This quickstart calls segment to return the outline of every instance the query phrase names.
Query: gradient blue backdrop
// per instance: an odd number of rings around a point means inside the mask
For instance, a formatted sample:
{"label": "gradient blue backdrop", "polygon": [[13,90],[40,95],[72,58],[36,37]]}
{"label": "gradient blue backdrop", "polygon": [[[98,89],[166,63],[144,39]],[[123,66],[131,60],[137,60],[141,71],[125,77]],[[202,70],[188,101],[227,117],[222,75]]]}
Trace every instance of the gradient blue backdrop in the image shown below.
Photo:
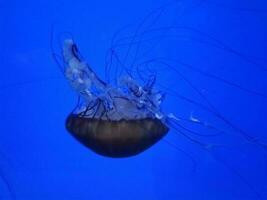
{"label": "gradient blue backdrop", "polygon": [[[0,55],[1,61],[0,88],[0,172],[3,176],[0,180],[0,199],[35,200],[143,200],[242,200],[267,199],[266,169],[263,149],[258,146],[243,148],[241,140],[238,147],[221,149],[216,155],[228,162],[224,164],[213,158],[210,153],[199,149],[196,144],[189,144],[183,137],[177,137],[172,129],[166,138],[147,151],[135,157],[122,159],[111,159],[97,155],[81,145],[70,136],[65,129],[65,119],[76,103],[77,97],[61,74],[51,55],[50,43],[51,37],[51,28],[52,24],[57,32],[70,31],[75,37],[84,56],[97,73],[104,77],[105,54],[110,45],[113,34],[126,25],[136,26],[148,12],[163,5],[166,1],[160,0],[117,0],[113,1],[103,0],[52,1],[14,0],[8,1],[0,0]],[[267,67],[266,55],[267,51],[267,3],[263,0],[229,0],[225,1],[217,0],[193,1],[181,0],[170,8],[168,17],[162,16],[161,23],[166,24],[172,23],[195,28],[211,35],[242,54],[237,56],[227,50],[223,51],[211,47],[214,41],[206,38],[209,43],[202,46],[186,36],[189,32],[181,32],[186,38],[178,43],[166,43],[157,53],[181,58],[192,65],[200,67],[252,90],[267,94],[266,72],[262,68]],[[239,127],[249,132],[256,138],[266,142],[267,118],[266,97],[260,97],[229,86],[187,70],[182,72],[203,91],[220,112]],[[184,113],[184,116],[190,116],[191,107],[184,111],[183,104],[174,100],[166,102],[166,109]],[[194,99],[196,95],[188,92],[187,87],[178,82],[172,86]],[[215,125],[225,130],[230,130],[220,122],[213,118]],[[229,143],[222,136],[220,143]],[[192,166],[192,158],[196,165],[196,170]],[[166,142],[170,142],[180,149],[175,148]],[[210,117],[201,115],[204,121]],[[8,189],[7,182],[10,186],[13,196]],[[164,77],[164,72],[159,72],[160,76]]]}

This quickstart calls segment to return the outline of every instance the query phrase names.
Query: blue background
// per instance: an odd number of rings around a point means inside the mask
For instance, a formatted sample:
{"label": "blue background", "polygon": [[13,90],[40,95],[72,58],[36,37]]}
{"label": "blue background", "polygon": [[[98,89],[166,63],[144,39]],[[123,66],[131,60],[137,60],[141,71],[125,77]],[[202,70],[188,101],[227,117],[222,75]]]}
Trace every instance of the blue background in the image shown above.
{"label": "blue background", "polygon": [[[230,200],[267,199],[266,166],[266,150],[262,145],[266,143],[267,117],[267,83],[266,76],[267,62],[266,58],[267,48],[267,5],[265,0],[231,0],[224,1],[216,0],[180,1],[167,3],[159,0],[71,1],[29,1],[2,1],[0,3],[1,12],[0,16],[0,56],[1,60],[0,87],[0,199],[36,200],[40,199],[89,200],[136,200],[189,200],[193,199],[204,200],[225,199]],[[175,30],[169,28],[157,35],[148,31],[147,38],[150,42],[140,44],[140,50],[149,53],[140,53],[137,60],[134,53],[129,55],[123,62],[127,67],[134,61],[138,64],[155,57],[166,57],[178,60],[202,70],[206,75],[191,69],[185,65],[171,62],[172,69],[161,66],[155,62],[153,66],[157,71],[159,87],[167,93],[163,107],[167,114],[171,112],[188,120],[191,115],[223,131],[218,137],[198,136],[191,133],[192,138],[210,144],[221,144],[218,148],[203,148],[170,127],[171,131],[164,139],[145,152],[135,157],[120,159],[112,159],[97,155],[81,145],[69,135],[65,129],[65,119],[77,102],[77,95],[69,86],[52,57],[50,45],[52,33],[57,36],[66,30],[72,33],[83,55],[97,73],[104,79],[105,56],[115,32],[123,27],[128,26],[117,38],[131,36],[143,22],[138,31],[146,31],[152,28],[176,26]],[[243,134],[225,123],[212,112],[203,111],[196,103],[209,107],[206,100],[196,91],[200,91],[224,118],[253,137],[254,141],[245,139]],[[183,123],[189,129],[205,133],[218,133],[214,129],[205,127],[195,127],[193,123]],[[117,55],[124,57],[126,48],[117,48]],[[152,16],[146,21],[142,21],[147,14],[156,9],[156,14]],[[195,104],[184,101],[181,95],[195,101]],[[189,83],[193,84],[198,90],[192,88]],[[229,86],[233,83],[241,87]],[[164,10],[160,16],[157,12]],[[157,9],[164,5],[164,9]],[[228,81],[219,80],[218,77]]]}

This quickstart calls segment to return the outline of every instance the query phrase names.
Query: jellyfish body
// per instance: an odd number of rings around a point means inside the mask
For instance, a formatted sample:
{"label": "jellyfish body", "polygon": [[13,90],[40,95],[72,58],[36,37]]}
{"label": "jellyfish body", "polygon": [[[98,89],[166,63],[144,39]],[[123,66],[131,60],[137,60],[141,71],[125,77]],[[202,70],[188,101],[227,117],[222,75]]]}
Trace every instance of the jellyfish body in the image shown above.
{"label": "jellyfish body", "polygon": [[82,100],[68,117],[66,121],[66,128],[76,139],[96,153],[110,157],[126,157],[135,155],[149,148],[163,137],[169,130],[166,124],[166,118],[161,111],[160,106],[163,97],[162,93],[153,89],[153,81],[141,86],[129,76],[124,76],[120,78],[118,86],[115,87],[102,81],[94,72],[88,64],[82,60],[75,43],[70,39],[66,39],[63,44],[62,52],[65,65],[64,72],[73,89],[78,93]]}
{"label": "jellyfish body", "polygon": [[158,141],[167,133],[168,129],[160,120],[151,118],[135,120],[123,120],[117,121],[96,119],[90,118],[85,118],[80,116],[74,115],[69,115],[68,120],[67,118],[66,126],[70,133],[83,144],[91,149],[96,153],[110,157],[126,157],[135,155],[142,152],[150,147]]}

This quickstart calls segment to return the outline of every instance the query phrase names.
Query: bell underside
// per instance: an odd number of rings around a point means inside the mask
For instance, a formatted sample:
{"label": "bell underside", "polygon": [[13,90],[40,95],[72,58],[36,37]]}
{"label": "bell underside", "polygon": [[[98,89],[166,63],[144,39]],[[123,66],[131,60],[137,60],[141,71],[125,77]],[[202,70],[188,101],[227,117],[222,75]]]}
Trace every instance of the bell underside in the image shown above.
{"label": "bell underside", "polygon": [[158,119],[146,118],[145,119],[121,120],[117,121],[88,118],[73,114],[70,114],[66,121],[66,128],[76,139],[89,148],[93,151],[101,155],[112,157],[127,157],[136,155],[144,151],[150,147],[162,138],[168,132],[169,128]]}

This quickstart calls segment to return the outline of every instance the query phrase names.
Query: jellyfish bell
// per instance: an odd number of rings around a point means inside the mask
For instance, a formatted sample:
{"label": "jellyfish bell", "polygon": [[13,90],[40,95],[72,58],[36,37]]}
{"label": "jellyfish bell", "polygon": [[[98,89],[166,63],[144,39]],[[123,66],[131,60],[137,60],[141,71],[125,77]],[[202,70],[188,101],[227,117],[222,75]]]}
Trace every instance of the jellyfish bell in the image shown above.
{"label": "jellyfish bell", "polygon": [[150,147],[162,138],[168,131],[168,127],[159,120],[150,118],[143,119],[123,120],[116,121],[112,120],[107,120],[88,118],[83,117],[76,115],[71,114],[67,119],[66,126],[69,132],[77,139],[83,144],[91,149],[95,152],[102,155],[110,157],[127,157],[131,156],[136,155],[144,151]]}
{"label": "jellyfish bell", "polygon": [[153,145],[166,135],[169,129],[166,124],[166,118],[160,108],[163,94],[153,88],[153,84],[150,82],[143,86],[139,85],[131,76],[124,76],[120,78],[118,86],[114,86],[106,83],[99,78],[87,63],[81,59],[76,44],[70,39],[66,39],[63,43],[62,53],[64,61],[64,72],[65,76],[74,90],[78,93],[81,99],[74,111],[67,117],[66,124],[67,130],[79,141],[84,145],[88,147],[95,152],[102,155],[110,157],[127,157],[139,154]]}

